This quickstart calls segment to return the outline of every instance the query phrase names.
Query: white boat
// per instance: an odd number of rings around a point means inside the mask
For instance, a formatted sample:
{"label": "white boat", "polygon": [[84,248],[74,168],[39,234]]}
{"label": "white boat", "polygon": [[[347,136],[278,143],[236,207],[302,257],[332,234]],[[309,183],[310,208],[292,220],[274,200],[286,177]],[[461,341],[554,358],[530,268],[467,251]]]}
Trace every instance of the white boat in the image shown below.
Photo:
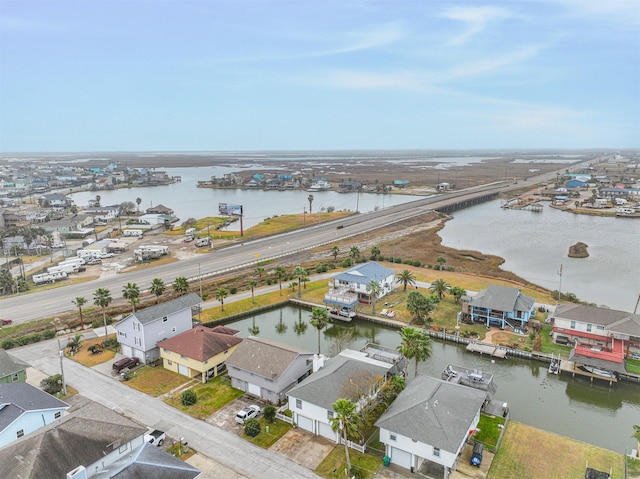
{"label": "white boat", "polygon": [[344,321],[350,322],[356,315],[356,312],[344,307],[340,309],[330,309],[329,312],[330,317]]}
{"label": "white boat", "polygon": [[614,373],[610,371],[597,368],[589,366],[583,365],[582,368],[586,371],[599,376],[615,379],[616,377],[615,373]]}
{"label": "white boat", "polygon": [[306,190],[311,192],[316,191],[323,191],[330,190],[332,187],[331,183],[328,182],[323,180],[321,180],[313,183],[313,184]]}

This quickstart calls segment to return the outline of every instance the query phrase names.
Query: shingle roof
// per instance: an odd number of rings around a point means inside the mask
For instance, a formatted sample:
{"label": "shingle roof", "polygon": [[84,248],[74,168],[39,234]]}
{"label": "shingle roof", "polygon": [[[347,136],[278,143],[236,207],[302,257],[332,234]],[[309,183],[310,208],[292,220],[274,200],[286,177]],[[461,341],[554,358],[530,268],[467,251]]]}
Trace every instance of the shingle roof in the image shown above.
{"label": "shingle roof", "polygon": [[383,376],[392,368],[394,364],[387,364],[383,366],[372,361],[364,361],[345,356],[339,355],[330,359],[323,368],[307,377],[304,381],[293,388],[286,394],[290,396],[330,410],[337,399],[344,396],[341,390],[345,382],[357,377],[364,372],[377,376]]}
{"label": "shingle roof", "polygon": [[519,289],[495,285],[490,285],[487,289],[480,292],[470,300],[470,304],[477,307],[485,308],[504,312],[521,311],[529,311],[534,306],[535,298],[521,294]]}
{"label": "shingle roof", "polygon": [[221,353],[242,342],[242,338],[232,335],[215,332],[208,328],[203,326],[198,326],[182,333],[176,336],[162,341],[158,343],[158,347],[171,351],[195,360],[202,362],[220,353]]}
{"label": "shingle roof", "polygon": [[368,262],[354,267],[348,270],[338,274],[332,277],[336,280],[359,284],[368,284],[371,280],[382,281],[388,277],[395,274],[395,270],[390,269],[383,266],[376,262]]}
{"label": "shingle roof", "polygon": [[4,350],[0,350],[0,378],[2,378],[24,370],[30,366],[29,364],[18,359],[13,357]]}
{"label": "shingle roof", "polygon": [[579,304],[560,304],[555,309],[552,317],[570,320],[574,320],[586,323],[596,324],[605,326],[608,330],[630,335],[635,336],[640,336],[640,315],[617,310]]}
{"label": "shingle roof", "polygon": [[214,332],[223,334],[234,335],[238,334],[240,331],[226,326],[220,325],[219,325],[212,328],[210,329]]}
{"label": "shingle roof", "polygon": [[0,431],[3,430],[20,416],[26,412],[53,409],[67,409],[69,405],[45,392],[27,383],[0,383]]}
{"label": "shingle roof", "polygon": [[[121,464],[115,463],[109,467],[110,471],[104,475],[104,479],[112,478],[115,479],[139,479],[143,478],[164,479],[193,479],[200,475],[201,471],[168,453],[158,447],[145,443],[143,446],[135,451],[136,455],[132,463],[127,457],[122,462],[122,470],[114,474],[115,470]],[[97,475],[95,479],[102,479],[103,475]]]}
{"label": "shingle roof", "polygon": [[455,453],[467,436],[468,430],[486,398],[486,392],[464,386],[447,382],[427,376],[422,375],[417,377],[401,392],[393,403],[374,425],[412,439],[450,452]]}
{"label": "shingle roof", "polygon": [[260,376],[275,380],[281,376],[293,362],[297,358],[301,355],[311,357],[313,353],[296,347],[263,338],[250,337],[243,340],[226,361],[227,366],[250,372]]}
{"label": "shingle roof", "polygon": [[202,303],[202,299],[195,293],[190,293],[171,300],[136,312],[129,317],[134,316],[141,324],[146,324],[170,315],[198,305]]}

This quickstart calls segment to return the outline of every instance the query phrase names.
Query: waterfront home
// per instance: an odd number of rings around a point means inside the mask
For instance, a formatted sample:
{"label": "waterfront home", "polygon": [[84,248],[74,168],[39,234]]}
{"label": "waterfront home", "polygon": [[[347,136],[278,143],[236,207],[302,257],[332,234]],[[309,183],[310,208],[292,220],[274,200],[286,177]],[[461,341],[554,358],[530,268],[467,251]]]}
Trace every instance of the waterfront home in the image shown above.
{"label": "waterfront home", "polygon": [[120,214],[120,207],[117,205],[110,206],[90,206],[81,211],[84,214],[93,216],[95,221],[108,222],[116,219]]}
{"label": "waterfront home", "polygon": [[535,298],[522,294],[519,289],[495,285],[490,285],[487,289],[480,291],[474,297],[462,296],[462,318],[473,323],[483,323],[488,327],[496,325],[503,329],[509,326],[516,332],[526,332],[526,326],[534,311]]}
{"label": "waterfront home", "polygon": [[428,461],[431,472],[434,466],[442,471],[442,477],[446,479],[455,468],[464,446],[468,438],[476,429],[486,397],[484,392],[480,390],[426,376],[420,374],[401,393],[375,424],[380,429],[379,434],[380,440],[385,446],[385,455],[390,458],[390,462],[416,473]]}
{"label": "waterfront home", "polygon": [[30,365],[12,356],[4,350],[0,350],[0,383],[25,383],[27,378],[26,370]]}
{"label": "waterfront home", "polygon": [[338,308],[345,307],[351,309],[355,307],[359,302],[369,304],[372,299],[368,287],[371,281],[375,280],[380,284],[381,290],[376,299],[384,296],[392,291],[395,287],[395,277],[396,271],[385,267],[376,262],[367,262],[348,269],[333,276],[329,291],[324,298],[323,302]]}
{"label": "waterfront home", "polygon": [[574,345],[570,358],[577,364],[617,372],[625,372],[624,361],[626,355],[640,354],[640,315],[611,309],[570,303],[558,305],[551,316],[554,325],[553,330],[553,338],[556,343]]}
{"label": "waterfront home", "polygon": [[331,427],[330,421],[334,414],[333,405],[339,398],[348,398],[355,402],[359,410],[376,397],[381,385],[392,375],[401,373],[405,359],[395,351],[375,345],[370,345],[362,351],[344,350],[337,356],[327,360],[322,367],[288,392],[288,406],[294,422],[297,426],[314,434],[336,441],[338,437]]}
{"label": "waterfront home", "polygon": [[72,200],[66,196],[61,194],[53,193],[55,194],[47,194],[43,195],[38,199],[38,203],[42,206],[51,207],[60,207],[64,208],[72,204]]}
{"label": "waterfront home", "polygon": [[227,369],[233,387],[271,403],[278,404],[285,400],[287,391],[310,374],[312,364],[311,360],[313,353],[296,347],[274,341],[252,336],[243,340],[226,361]]}
{"label": "waterfront home", "polygon": [[243,340],[235,335],[239,331],[228,328],[233,334],[220,333],[203,326],[197,326],[178,335],[158,343],[164,368],[190,378],[199,377],[203,384],[211,377],[216,377],[223,368],[226,360]]}
{"label": "waterfront home", "polygon": [[193,327],[193,308],[199,307],[203,300],[195,293],[190,293],[171,300],[133,313],[121,321],[115,326],[118,341],[121,346],[122,354],[129,357],[136,357],[146,364],[160,357],[160,350],[158,343],[187,331]]}

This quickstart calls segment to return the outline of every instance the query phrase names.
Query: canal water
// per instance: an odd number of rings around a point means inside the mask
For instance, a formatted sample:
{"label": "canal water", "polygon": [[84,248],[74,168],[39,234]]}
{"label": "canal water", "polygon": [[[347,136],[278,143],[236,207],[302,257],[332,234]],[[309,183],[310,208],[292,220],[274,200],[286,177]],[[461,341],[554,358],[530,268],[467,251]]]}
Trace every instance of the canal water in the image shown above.
{"label": "canal water", "polygon": [[[621,382],[609,387],[607,383],[598,381],[592,383],[588,380],[548,374],[546,363],[517,359],[495,360],[465,351],[464,347],[434,340],[431,359],[419,365],[419,373],[439,378],[443,369],[449,364],[481,370],[487,374],[492,374],[498,387],[496,399],[508,402],[512,419],[545,430],[553,432],[621,453],[636,447],[636,441],[631,438],[634,424],[640,424],[640,389],[637,384]],[[311,312],[294,306],[280,308],[228,323],[232,327],[240,330],[240,337],[248,337],[252,331],[258,336],[317,352],[318,331],[309,324]],[[342,329],[352,330],[354,341],[349,345],[341,344],[352,349],[359,349],[367,342],[373,341],[385,346],[394,348],[399,345],[399,336],[396,330],[360,321],[332,324],[321,334],[321,353],[333,355]],[[411,362],[408,370],[409,378],[413,377],[415,363]],[[307,325],[301,332],[300,324]]]}

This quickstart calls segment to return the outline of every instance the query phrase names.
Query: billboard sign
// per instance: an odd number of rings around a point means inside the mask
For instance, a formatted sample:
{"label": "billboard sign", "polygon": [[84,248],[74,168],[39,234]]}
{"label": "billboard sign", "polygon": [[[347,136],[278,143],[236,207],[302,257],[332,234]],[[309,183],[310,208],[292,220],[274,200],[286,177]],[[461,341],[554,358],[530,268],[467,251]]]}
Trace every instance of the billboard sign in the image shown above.
{"label": "billboard sign", "polygon": [[232,216],[237,216],[242,215],[242,205],[238,205],[225,203],[218,203],[219,212],[221,215]]}

